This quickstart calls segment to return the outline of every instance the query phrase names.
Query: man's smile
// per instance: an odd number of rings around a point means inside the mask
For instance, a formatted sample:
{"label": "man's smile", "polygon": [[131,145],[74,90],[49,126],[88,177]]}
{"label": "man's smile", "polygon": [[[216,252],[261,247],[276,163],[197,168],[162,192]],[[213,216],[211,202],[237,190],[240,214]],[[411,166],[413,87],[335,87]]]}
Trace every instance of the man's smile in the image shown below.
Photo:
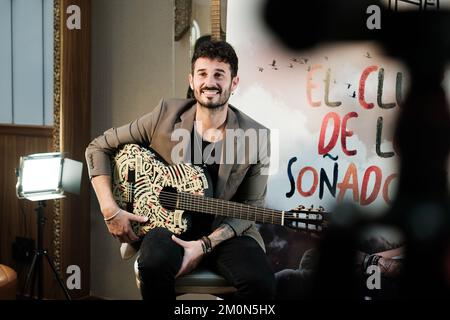
{"label": "man's smile", "polygon": [[203,96],[210,97],[215,97],[216,95],[220,95],[221,91],[218,89],[204,89],[200,91]]}

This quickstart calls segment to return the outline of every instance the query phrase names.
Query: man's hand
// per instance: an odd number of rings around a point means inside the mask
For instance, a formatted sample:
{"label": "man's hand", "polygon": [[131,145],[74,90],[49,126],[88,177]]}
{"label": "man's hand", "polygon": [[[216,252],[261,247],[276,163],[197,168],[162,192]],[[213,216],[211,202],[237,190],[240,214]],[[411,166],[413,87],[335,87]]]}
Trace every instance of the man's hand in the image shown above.
{"label": "man's hand", "polygon": [[104,218],[107,219],[106,224],[111,235],[117,238],[123,243],[130,243],[138,240],[139,239],[134,233],[131,226],[130,221],[136,221],[140,223],[145,223],[148,219],[140,216],[134,215],[121,209],[118,215],[114,216],[116,212],[120,209],[117,205],[112,193],[111,186],[111,177],[108,175],[98,175],[91,179],[92,184],[99,202],[101,211]]}
{"label": "man's hand", "polygon": [[191,241],[185,241],[180,239],[173,235],[172,236],[172,240],[184,248],[184,254],[182,264],[176,276],[176,278],[180,276],[188,273],[197,267],[201,260],[204,254],[202,246],[201,240]]}
{"label": "man's hand", "polygon": [[139,216],[130,213],[122,209],[119,214],[111,220],[106,222],[109,231],[112,235],[120,240],[123,244],[124,242],[129,243],[137,241],[139,238],[135,234],[132,229],[130,221],[136,221],[140,223],[145,223],[148,219],[147,217]]}

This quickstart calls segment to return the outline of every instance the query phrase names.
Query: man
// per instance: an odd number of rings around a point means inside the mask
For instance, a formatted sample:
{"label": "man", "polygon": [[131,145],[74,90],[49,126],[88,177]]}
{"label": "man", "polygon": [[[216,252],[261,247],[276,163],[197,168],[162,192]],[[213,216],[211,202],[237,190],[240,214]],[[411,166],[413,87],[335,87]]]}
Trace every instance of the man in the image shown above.
{"label": "man", "polygon": [[[401,271],[403,267],[403,247],[383,251],[370,254],[359,251],[356,252],[355,261],[355,279],[358,290],[359,298],[370,297],[375,300],[386,299],[399,298],[399,283]],[[319,261],[319,252],[315,249],[309,249],[303,254],[298,269],[283,269],[275,274],[277,286],[276,295],[276,300],[299,300],[313,297],[313,291],[314,287],[321,278],[321,274],[317,272]],[[373,277],[369,282],[373,287],[378,280],[374,270],[370,266],[377,266],[380,272],[379,277],[379,286],[377,291],[368,286],[367,277]]]}
{"label": "man", "polygon": [[229,98],[238,85],[238,59],[233,48],[226,42],[204,41],[192,56],[192,65],[189,82],[196,100],[164,100],[150,113],[122,127],[110,129],[90,143],[86,151],[90,177],[110,233],[121,241],[130,243],[140,240],[140,254],[138,261],[141,283],[141,292],[144,299],[173,298],[175,278],[191,271],[198,266],[200,262],[208,264],[227,279],[237,289],[236,298],[256,298],[269,299],[275,296],[275,279],[265,254],[263,241],[254,224],[248,221],[211,215],[193,215],[192,230],[178,238],[165,228],[153,228],[141,240],[132,231],[130,221],[146,222],[144,218],[136,216],[119,208],[112,196],[109,159],[119,146],[128,143],[148,145],[169,163],[178,162],[174,158],[174,148],[179,146],[179,141],[172,141],[176,130],[184,130],[190,133],[189,148],[183,152],[183,159],[195,163],[195,154],[200,152],[201,158],[213,181],[214,197],[263,207],[266,192],[268,159],[267,152],[254,152],[247,157],[247,161],[236,163],[236,156],[233,163],[211,163],[211,159],[225,159],[229,152],[243,147],[243,141],[228,143],[227,135],[238,130],[268,130],[228,103]]}

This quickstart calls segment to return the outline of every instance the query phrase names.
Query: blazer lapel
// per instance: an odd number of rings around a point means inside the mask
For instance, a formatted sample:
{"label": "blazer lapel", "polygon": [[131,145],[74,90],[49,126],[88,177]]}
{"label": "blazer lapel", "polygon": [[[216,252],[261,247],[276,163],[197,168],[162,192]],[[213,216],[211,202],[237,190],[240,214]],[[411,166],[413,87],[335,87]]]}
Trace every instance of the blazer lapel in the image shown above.
{"label": "blazer lapel", "polygon": [[[195,118],[196,110],[196,103],[193,106],[183,113],[180,117],[181,121],[176,123],[174,126],[174,131],[178,129],[182,129],[186,130],[185,133],[189,135],[183,138],[182,143],[184,153],[183,151],[182,159],[180,159],[180,162],[189,163],[191,162],[190,156],[191,144],[190,146],[191,140],[191,134]],[[181,141],[171,141],[171,145],[169,150],[171,150]]]}
{"label": "blazer lapel", "polygon": [[[229,177],[234,164],[236,161],[236,149],[237,151],[239,146],[238,144],[240,139],[233,139],[235,142],[231,141],[235,146],[226,148],[227,140],[227,131],[231,129],[231,132],[239,128],[239,127],[236,115],[231,109],[232,108],[228,107],[227,116],[227,121],[225,133],[223,139],[221,157],[221,163],[219,167],[217,183],[215,193],[215,198],[222,198]],[[233,163],[229,164],[226,163],[226,151],[227,149],[234,153]]]}

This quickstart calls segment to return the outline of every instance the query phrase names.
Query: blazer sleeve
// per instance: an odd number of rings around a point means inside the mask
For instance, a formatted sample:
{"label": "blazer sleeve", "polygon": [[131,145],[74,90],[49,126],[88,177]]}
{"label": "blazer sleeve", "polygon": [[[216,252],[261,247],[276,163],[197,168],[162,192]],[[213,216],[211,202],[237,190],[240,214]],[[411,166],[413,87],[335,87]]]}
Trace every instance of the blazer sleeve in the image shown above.
{"label": "blazer sleeve", "polygon": [[[251,164],[243,180],[239,186],[235,194],[231,200],[237,202],[247,204],[252,206],[261,207],[265,207],[265,199],[267,191],[267,185],[270,163],[270,138],[262,142],[259,149],[260,157],[256,164]],[[250,221],[227,217],[220,220],[217,226],[224,223],[228,224],[235,232],[236,236],[240,236],[254,225],[254,222]]]}
{"label": "blazer sleeve", "polygon": [[151,112],[125,125],[115,128],[114,127],[106,131],[101,135],[93,140],[86,149],[85,155],[88,166],[89,177],[91,178],[98,175],[111,175],[110,158],[115,152],[119,146],[129,143],[142,144],[149,145],[151,141],[153,134],[159,119],[164,102],[162,99],[157,107]]}

